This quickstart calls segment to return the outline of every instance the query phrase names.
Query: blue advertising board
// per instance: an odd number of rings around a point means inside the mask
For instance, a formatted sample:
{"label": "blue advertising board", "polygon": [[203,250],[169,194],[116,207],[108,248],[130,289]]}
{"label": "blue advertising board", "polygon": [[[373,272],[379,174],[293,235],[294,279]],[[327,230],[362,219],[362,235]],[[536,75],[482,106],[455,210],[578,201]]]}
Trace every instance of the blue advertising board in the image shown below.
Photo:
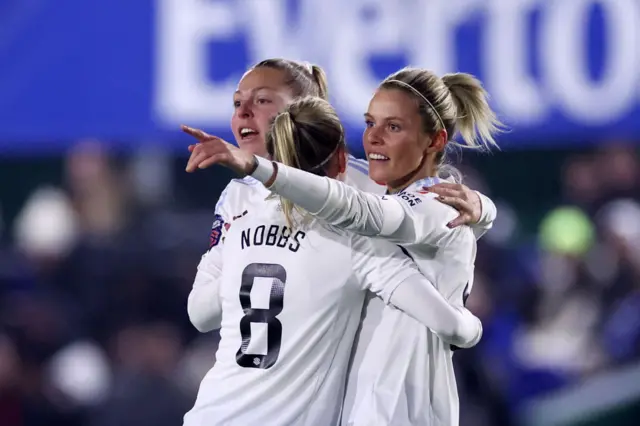
{"label": "blue advertising board", "polygon": [[0,3],[0,154],[60,150],[80,138],[97,137],[123,147],[151,141],[181,149],[186,142],[177,129],[182,122],[229,137],[228,125],[232,110],[232,92],[246,67],[269,56],[299,59],[321,64],[328,72],[332,101],[346,124],[353,147],[359,148],[363,113],[379,80],[404,65],[424,66],[440,73],[463,70],[481,77],[492,96],[492,104],[512,130],[500,140],[507,147],[596,142],[622,138],[640,139],[640,0],[177,0],[11,0]]}

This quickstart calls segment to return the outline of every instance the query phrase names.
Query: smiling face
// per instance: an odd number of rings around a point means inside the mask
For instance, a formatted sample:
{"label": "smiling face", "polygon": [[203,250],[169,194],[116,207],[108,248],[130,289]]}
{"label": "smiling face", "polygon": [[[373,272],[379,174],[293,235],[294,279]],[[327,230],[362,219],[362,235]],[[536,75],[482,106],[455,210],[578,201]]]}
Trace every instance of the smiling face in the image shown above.
{"label": "smiling face", "polygon": [[286,107],[293,99],[291,91],[285,83],[283,73],[277,69],[266,67],[259,67],[249,71],[243,76],[233,97],[234,107],[234,113],[231,120],[231,127],[238,146],[242,149],[263,157],[267,157],[265,138],[274,117]]}
{"label": "smiling face", "polygon": [[380,88],[375,93],[369,104],[368,110],[365,116],[366,127],[363,137],[364,148],[369,162],[369,175],[374,181],[385,184],[390,188],[398,188],[408,184],[407,180],[413,177],[421,178],[424,173],[414,173],[427,166],[426,155],[431,142],[430,136],[423,131],[423,125],[416,99],[404,91],[392,88]]}

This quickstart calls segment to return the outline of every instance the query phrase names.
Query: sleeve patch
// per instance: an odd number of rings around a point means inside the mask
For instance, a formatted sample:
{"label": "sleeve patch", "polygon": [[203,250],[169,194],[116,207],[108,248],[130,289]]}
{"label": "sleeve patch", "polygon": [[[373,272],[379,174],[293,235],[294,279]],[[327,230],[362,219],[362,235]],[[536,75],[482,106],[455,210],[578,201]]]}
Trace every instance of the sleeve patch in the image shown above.
{"label": "sleeve patch", "polygon": [[226,231],[225,223],[222,217],[216,214],[215,219],[212,225],[210,236],[209,248],[212,248],[218,245],[222,239],[223,227]]}

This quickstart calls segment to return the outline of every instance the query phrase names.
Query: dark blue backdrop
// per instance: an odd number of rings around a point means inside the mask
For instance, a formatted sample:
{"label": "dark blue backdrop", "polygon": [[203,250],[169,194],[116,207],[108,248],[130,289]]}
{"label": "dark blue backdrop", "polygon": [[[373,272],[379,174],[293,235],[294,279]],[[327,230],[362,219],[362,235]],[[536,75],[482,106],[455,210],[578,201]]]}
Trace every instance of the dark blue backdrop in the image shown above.
{"label": "dark blue backdrop", "polygon": [[333,100],[345,121],[354,148],[358,148],[363,114],[375,85],[385,75],[406,64],[429,67],[439,72],[458,70],[472,72],[482,78],[493,97],[492,101],[512,131],[502,138],[504,146],[532,146],[562,143],[594,143],[619,138],[640,138],[640,1],[553,0],[534,2],[519,0],[406,0],[390,1],[289,0],[102,0],[12,0],[0,2],[0,153],[61,150],[80,137],[100,137],[122,147],[148,140],[182,149],[186,141],[176,130],[180,123],[192,124],[227,137],[232,92],[245,67],[265,57],[282,56],[318,62],[328,70]]}

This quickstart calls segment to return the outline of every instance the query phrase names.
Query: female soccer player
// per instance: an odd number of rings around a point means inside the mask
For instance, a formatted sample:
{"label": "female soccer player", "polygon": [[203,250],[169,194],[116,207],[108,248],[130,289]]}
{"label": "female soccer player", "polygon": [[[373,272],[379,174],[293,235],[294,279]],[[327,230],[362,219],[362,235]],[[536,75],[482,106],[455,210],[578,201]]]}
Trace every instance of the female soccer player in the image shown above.
{"label": "female soccer player", "polygon": [[[317,96],[327,100],[327,86],[325,73],[320,67],[283,59],[268,59],[258,63],[246,72],[239,83],[237,91],[233,95],[234,113],[231,119],[231,126],[236,142],[241,149],[262,157],[267,156],[265,137],[274,118],[289,103],[304,96]],[[209,250],[202,256],[188,301],[188,314],[193,325],[202,333],[220,328],[220,307],[214,303],[218,290],[222,254],[220,245],[226,231],[234,221],[259,204],[270,193],[259,182],[250,177],[232,180],[222,194],[216,206],[210,237]],[[458,193],[449,194],[444,201],[453,205],[462,212],[460,219],[478,223],[473,227],[480,233],[489,228],[495,216],[495,207],[489,199],[465,187],[457,187]],[[367,175],[368,163],[348,155],[345,182],[367,192],[382,194],[386,188],[374,183]],[[190,151],[196,149],[192,144]],[[443,192],[450,188],[441,188]]]}
{"label": "female soccer player", "polygon": [[[221,337],[215,365],[203,379],[194,408],[185,417],[184,426],[219,425],[327,426],[339,424],[350,354],[360,318],[366,290],[415,317],[417,321],[453,343],[466,347],[474,345],[481,338],[482,328],[479,320],[463,308],[452,307],[396,244],[343,231],[295,210],[290,202],[270,197],[257,204],[255,209],[234,222],[225,237],[219,302],[222,307]],[[327,102],[318,98],[307,98],[293,103],[276,117],[272,132],[266,134],[269,157],[284,164],[321,176],[338,177],[345,168],[345,147],[343,130],[337,115]]]}
{"label": "female soccer player", "polygon": [[[304,96],[315,96],[326,99],[327,95],[326,77],[322,69],[314,65],[308,65],[285,59],[267,59],[250,68],[241,79],[233,96],[234,113],[231,119],[231,126],[237,145],[247,152],[263,157],[267,156],[265,137],[275,116],[291,102]],[[243,179],[235,179],[230,182],[221,195],[215,209],[215,217],[212,225],[209,248],[200,261],[194,283],[188,299],[188,314],[193,325],[201,332],[211,331],[220,327],[221,309],[216,303],[219,287],[222,253],[220,245],[228,228],[239,218],[260,204],[269,193],[259,182],[248,177]],[[367,162],[349,156],[346,182],[368,192],[383,193],[385,189],[371,181],[366,174]]]}
{"label": "female soccer player", "polygon": [[[467,147],[488,147],[496,144],[493,136],[500,124],[487,102],[487,95],[479,81],[469,74],[450,74],[441,78],[424,69],[408,68],[393,74],[383,81],[371,101],[365,117],[367,128],[363,137],[372,179],[387,183],[389,195],[379,196],[351,188],[336,180],[319,177],[245,153],[219,139],[194,133],[202,141],[189,166],[203,168],[216,163],[226,165],[242,173],[249,173],[272,190],[330,224],[364,235],[383,237],[401,245],[450,303],[462,306],[472,286],[475,255],[475,239],[469,227],[449,228],[445,224],[455,217],[455,212],[440,204],[422,189],[425,180],[436,176],[442,164],[445,148],[455,134],[459,134]],[[384,308],[381,320],[367,342],[358,342],[357,353],[361,345],[366,344],[367,349],[356,373],[355,389],[345,403],[345,424],[363,425],[372,423],[414,425],[458,425],[459,411],[450,347],[447,342],[408,317],[391,308]]]}

